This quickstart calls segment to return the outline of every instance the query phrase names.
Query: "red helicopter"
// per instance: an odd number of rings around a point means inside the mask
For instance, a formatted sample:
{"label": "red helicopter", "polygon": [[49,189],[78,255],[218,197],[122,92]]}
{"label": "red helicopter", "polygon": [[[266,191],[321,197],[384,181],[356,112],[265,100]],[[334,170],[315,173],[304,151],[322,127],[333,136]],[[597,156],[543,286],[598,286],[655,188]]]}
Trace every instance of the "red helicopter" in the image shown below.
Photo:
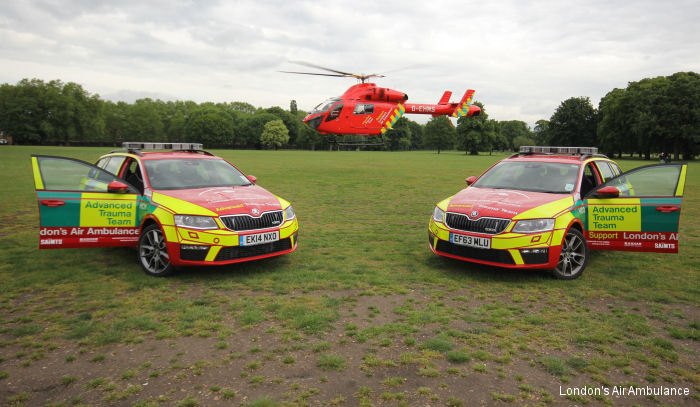
{"label": "red helicopter", "polygon": [[458,103],[449,102],[452,92],[446,90],[437,104],[420,104],[404,103],[409,99],[406,94],[392,89],[379,87],[373,83],[364,83],[368,79],[374,77],[385,77],[379,74],[359,75],[327,68],[304,62],[292,61],[295,63],[331,72],[333,74],[323,73],[280,71],[285,73],[341,77],[354,77],[362,82],[349,88],[342,96],[330,98],[316,106],[303,120],[309,127],[323,134],[338,135],[382,136],[387,130],[391,130],[393,126],[400,117],[407,113],[414,114],[428,114],[434,116],[448,115],[453,117],[468,116],[478,116],[482,113],[480,107],[472,104],[472,96],[475,90],[469,89]]}

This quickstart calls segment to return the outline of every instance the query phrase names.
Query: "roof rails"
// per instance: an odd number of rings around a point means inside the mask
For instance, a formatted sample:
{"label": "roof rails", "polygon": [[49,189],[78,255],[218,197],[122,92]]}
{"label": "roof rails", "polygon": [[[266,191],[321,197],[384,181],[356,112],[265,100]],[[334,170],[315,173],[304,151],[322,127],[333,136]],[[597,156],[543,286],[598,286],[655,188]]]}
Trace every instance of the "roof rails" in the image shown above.
{"label": "roof rails", "polygon": [[131,153],[141,156],[141,150],[167,150],[191,152],[203,153],[207,155],[214,155],[202,149],[203,145],[200,143],[176,143],[154,142],[123,142],[122,144],[123,150],[114,150],[110,152],[122,151],[125,150]]}
{"label": "roof rails", "polygon": [[521,146],[519,152],[511,156],[512,157],[523,155],[543,154],[550,155],[579,155],[581,160],[583,160],[589,157],[602,157],[607,158],[607,156],[598,153],[598,147],[569,147],[547,146]]}

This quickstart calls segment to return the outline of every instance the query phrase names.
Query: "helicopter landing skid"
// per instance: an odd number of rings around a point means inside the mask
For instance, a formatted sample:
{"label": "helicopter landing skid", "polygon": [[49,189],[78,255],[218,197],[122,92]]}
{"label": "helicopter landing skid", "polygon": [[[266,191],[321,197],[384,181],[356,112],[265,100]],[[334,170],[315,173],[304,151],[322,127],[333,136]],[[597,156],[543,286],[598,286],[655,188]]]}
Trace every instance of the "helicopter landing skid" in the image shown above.
{"label": "helicopter landing skid", "polygon": [[332,145],[347,147],[379,146],[382,146],[386,144],[383,135],[378,136],[379,141],[376,142],[372,141],[373,142],[363,141],[368,138],[365,136],[359,136],[359,138],[352,138],[348,139],[345,135],[331,135],[326,139]]}

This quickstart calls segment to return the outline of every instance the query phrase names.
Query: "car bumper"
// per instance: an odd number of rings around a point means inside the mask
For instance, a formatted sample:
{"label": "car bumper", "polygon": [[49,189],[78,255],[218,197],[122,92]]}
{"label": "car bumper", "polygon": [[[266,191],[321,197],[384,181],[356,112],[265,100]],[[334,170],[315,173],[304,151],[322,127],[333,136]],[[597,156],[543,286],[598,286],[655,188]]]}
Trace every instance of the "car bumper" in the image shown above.
{"label": "car bumper", "polygon": [[[557,266],[561,250],[561,244],[564,233],[559,230],[531,234],[511,233],[506,232],[496,235],[489,235],[472,233],[451,229],[441,223],[436,222],[431,218],[429,226],[428,241],[431,251],[437,255],[487,265],[509,268],[538,269],[550,269]],[[450,242],[451,233],[490,239],[491,249],[476,248],[457,244]]]}
{"label": "car bumper", "polygon": [[[226,230],[198,231],[174,227],[169,228],[164,227],[171,263],[176,266],[217,265],[223,265],[248,261],[283,255],[295,251],[297,247],[298,235],[298,224],[296,218],[277,228],[243,232],[234,232]],[[247,234],[270,232],[279,231],[279,240],[266,243],[244,246],[239,245],[240,237]]]}

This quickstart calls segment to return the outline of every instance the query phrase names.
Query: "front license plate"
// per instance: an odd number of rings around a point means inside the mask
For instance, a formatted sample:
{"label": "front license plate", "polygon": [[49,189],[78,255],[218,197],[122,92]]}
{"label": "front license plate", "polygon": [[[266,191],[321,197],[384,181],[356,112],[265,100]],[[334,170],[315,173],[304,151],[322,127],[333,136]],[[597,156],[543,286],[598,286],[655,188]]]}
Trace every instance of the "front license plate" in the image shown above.
{"label": "front license plate", "polygon": [[450,242],[459,245],[466,246],[483,249],[491,249],[491,238],[477,237],[473,236],[450,233]]}
{"label": "front license plate", "polygon": [[242,246],[246,246],[262,244],[277,241],[279,240],[279,231],[272,232],[268,232],[255,234],[243,235],[239,236],[239,244]]}

